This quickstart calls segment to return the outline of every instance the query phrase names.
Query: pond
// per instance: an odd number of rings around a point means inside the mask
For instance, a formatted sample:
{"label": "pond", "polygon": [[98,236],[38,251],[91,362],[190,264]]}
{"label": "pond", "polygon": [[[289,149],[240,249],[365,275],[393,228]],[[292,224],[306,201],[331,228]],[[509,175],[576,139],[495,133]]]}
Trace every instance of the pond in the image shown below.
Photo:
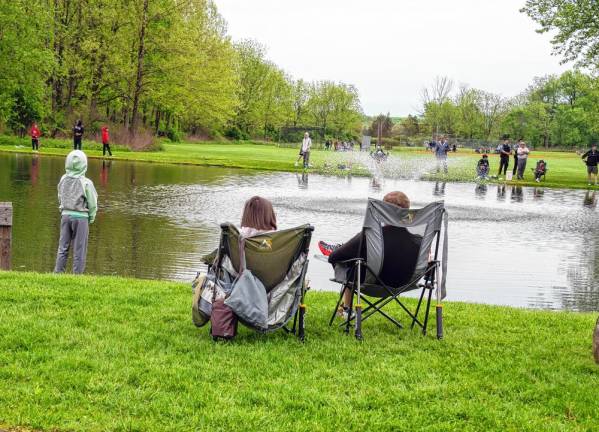
{"label": "pond", "polygon": [[[402,190],[411,198],[413,207],[420,207],[434,200],[444,199],[450,216],[449,243],[448,300],[453,300],[550,309],[599,310],[599,236],[595,193],[582,190],[564,190],[464,183],[440,183],[395,179],[374,182],[370,178],[342,177],[287,173],[270,173],[222,168],[166,165],[112,161],[90,160],[88,175],[95,183],[99,194],[100,210],[90,233],[87,273],[189,281],[200,267],[200,257],[217,246],[220,222],[239,222],[244,201],[252,195],[263,195],[273,201],[281,229],[309,222],[315,226],[312,253],[319,253],[315,243],[319,240],[342,242],[360,230],[367,197],[381,198],[389,190]],[[59,215],[55,188],[64,170],[64,158],[0,153],[0,201],[12,201],[14,206],[13,265],[14,270],[49,272],[53,269],[59,233]],[[314,290],[338,290],[330,281],[331,269],[325,262],[311,259],[308,277]]]}

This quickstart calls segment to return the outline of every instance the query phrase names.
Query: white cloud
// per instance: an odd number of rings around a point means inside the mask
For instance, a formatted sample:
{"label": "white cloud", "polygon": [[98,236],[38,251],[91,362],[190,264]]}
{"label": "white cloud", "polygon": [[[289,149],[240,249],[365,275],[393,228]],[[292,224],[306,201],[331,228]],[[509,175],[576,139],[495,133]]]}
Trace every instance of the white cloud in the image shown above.
{"label": "white cloud", "polygon": [[536,23],[518,11],[524,0],[451,0],[371,0],[367,2],[355,0],[214,0],[228,24],[229,34],[235,39],[252,38],[268,46],[268,57],[293,76],[310,80],[326,79],[356,84],[366,113],[391,112],[392,116],[413,113],[420,105],[420,90],[438,75],[447,75],[457,83],[463,83],[507,96],[516,95],[530,84],[534,76],[563,72],[568,66],[559,65],[559,58],[551,56],[550,36],[535,33]]}

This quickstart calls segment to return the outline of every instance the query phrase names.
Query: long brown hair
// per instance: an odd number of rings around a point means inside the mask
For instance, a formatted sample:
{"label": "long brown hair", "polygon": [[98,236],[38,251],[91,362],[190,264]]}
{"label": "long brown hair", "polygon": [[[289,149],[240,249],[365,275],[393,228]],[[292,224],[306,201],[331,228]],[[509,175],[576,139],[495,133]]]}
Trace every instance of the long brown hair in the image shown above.
{"label": "long brown hair", "polygon": [[275,213],[271,202],[268,200],[259,196],[254,196],[246,201],[241,221],[241,227],[253,228],[257,230],[265,230],[269,231],[273,230],[277,230],[277,225]]}

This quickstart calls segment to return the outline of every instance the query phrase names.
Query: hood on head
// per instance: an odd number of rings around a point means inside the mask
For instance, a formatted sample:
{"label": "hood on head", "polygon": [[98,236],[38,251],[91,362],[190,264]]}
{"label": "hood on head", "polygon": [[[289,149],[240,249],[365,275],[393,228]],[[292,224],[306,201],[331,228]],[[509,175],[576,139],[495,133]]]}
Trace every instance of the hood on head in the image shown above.
{"label": "hood on head", "polygon": [[71,177],[80,177],[86,174],[87,166],[87,158],[84,152],[80,150],[74,150],[69,153],[66,159],[65,166],[65,170],[67,175]]}

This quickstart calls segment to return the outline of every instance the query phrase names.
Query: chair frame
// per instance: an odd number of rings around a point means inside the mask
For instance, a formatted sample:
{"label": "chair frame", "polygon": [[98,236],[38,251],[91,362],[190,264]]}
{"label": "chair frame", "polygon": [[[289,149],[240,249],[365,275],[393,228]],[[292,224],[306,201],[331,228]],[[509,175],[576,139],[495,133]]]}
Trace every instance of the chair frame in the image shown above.
{"label": "chair frame", "polygon": [[[433,260],[429,262],[426,268],[422,273],[413,276],[409,282],[399,287],[394,288],[384,283],[363,258],[356,258],[341,262],[338,264],[348,264],[353,263],[354,267],[353,275],[347,283],[331,279],[335,282],[342,283],[339,297],[329,322],[329,327],[332,325],[346,290],[351,290],[352,295],[347,319],[338,326],[345,326],[344,332],[349,335],[351,322],[355,320],[355,337],[359,340],[363,340],[362,327],[362,322],[378,312],[384,317],[399,328],[403,328],[403,324],[381,309],[393,301],[412,319],[410,330],[416,325],[422,329],[422,334],[426,336],[433,290],[437,287],[437,276],[440,263],[438,258],[441,230],[436,230],[434,234],[435,253]],[[372,302],[362,291],[361,272],[364,267],[375,277],[376,283],[366,285],[383,287],[388,295]],[[419,299],[414,314],[398,298],[401,294],[421,287]],[[428,290],[425,314],[423,322],[418,319],[423,300]],[[356,315],[352,317],[354,297],[358,298],[355,307]],[[363,311],[361,301],[366,302],[367,306]],[[437,309],[438,314],[441,306],[439,303]],[[423,278],[423,283],[417,283]],[[363,229],[362,236],[366,235]],[[438,334],[438,339],[443,336]]]}
{"label": "chair frame", "polygon": [[[295,335],[303,343],[305,339],[305,320],[306,306],[304,300],[309,287],[302,287],[301,297],[296,311],[294,314],[292,327],[290,328],[286,325],[281,327],[286,333]],[[222,270],[220,257],[227,255],[230,256],[227,249],[229,243],[228,238],[229,234],[230,224],[225,223],[220,225],[221,229],[221,236],[218,251],[219,258],[215,264],[217,273]],[[303,253],[309,256],[309,248],[314,227],[309,225],[304,231],[302,240],[299,245],[297,250],[293,257],[291,264]],[[309,261],[306,261],[301,274],[302,283],[304,285]]]}

